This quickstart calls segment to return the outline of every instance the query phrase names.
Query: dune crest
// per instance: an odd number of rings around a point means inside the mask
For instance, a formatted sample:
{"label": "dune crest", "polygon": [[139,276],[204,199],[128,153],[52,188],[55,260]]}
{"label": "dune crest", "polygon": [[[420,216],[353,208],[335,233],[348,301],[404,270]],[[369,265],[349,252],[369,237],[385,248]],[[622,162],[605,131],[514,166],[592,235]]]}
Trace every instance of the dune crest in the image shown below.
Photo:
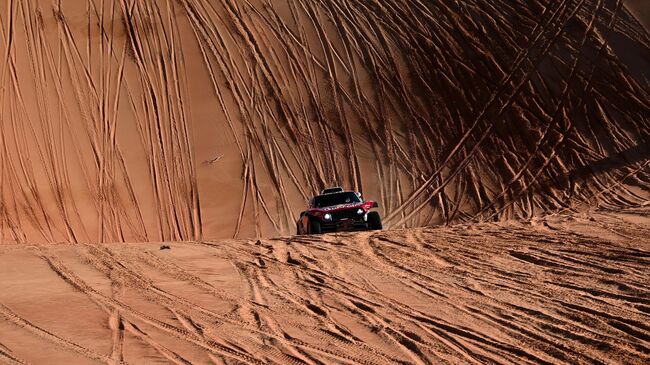
{"label": "dune crest", "polygon": [[490,223],[363,233],[192,243],[171,243],[166,251],[154,243],[130,244],[0,245],[0,362],[11,364],[166,363],[179,364],[355,364],[374,365],[399,364],[553,364],[600,363],[648,364],[649,355],[650,313],[647,279],[650,253],[650,222],[647,209],[634,211],[550,216],[529,222]]}

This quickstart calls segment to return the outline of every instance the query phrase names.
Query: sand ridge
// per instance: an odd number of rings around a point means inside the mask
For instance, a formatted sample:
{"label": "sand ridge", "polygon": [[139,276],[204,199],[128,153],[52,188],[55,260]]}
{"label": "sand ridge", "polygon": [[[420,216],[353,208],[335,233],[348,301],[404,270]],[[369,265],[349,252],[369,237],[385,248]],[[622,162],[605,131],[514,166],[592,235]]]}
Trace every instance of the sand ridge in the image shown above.
{"label": "sand ridge", "polygon": [[647,207],[631,212],[601,212],[555,215],[529,221],[362,233],[346,233],[321,236],[170,244],[171,249],[161,250],[157,244],[6,246],[0,248],[0,362],[15,364],[40,363],[128,363],[304,364],[563,363],[646,363],[650,357],[648,262],[650,251]]}

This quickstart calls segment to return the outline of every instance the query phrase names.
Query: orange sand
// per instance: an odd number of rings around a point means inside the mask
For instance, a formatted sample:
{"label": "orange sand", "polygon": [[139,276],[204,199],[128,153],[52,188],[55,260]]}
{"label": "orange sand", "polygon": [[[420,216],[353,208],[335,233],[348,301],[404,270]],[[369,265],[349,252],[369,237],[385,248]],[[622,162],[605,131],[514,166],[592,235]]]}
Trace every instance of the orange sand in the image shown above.
{"label": "orange sand", "polygon": [[[465,0],[461,1],[377,0],[11,0],[0,4],[0,364],[19,364],[515,364],[650,363],[650,37],[648,0]],[[379,203],[387,231],[293,237],[295,219],[313,193],[330,184],[357,190]]]}
{"label": "orange sand", "polygon": [[305,237],[170,244],[171,250],[159,250],[159,244],[0,246],[0,363],[17,364],[145,364],[436,364],[447,363],[470,364],[608,363],[647,364],[650,359],[650,289],[648,279],[650,250],[648,208],[634,212],[558,215],[518,222]]}
{"label": "orange sand", "polygon": [[[359,190],[380,202],[387,227],[411,227],[461,221],[524,218],[559,209],[599,205],[614,208],[638,204],[648,198],[648,145],[650,129],[650,37],[620,1],[565,1],[543,8],[543,1],[447,1],[421,2],[412,0],[380,1],[307,0],[53,1],[20,0],[0,3],[1,32],[0,91],[0,239],[4,242],[62,242],[171,241],[289,234],[295,231],[295,219],[312,193],[332,183]],[[640,15],[644,5],[628,3]]]}

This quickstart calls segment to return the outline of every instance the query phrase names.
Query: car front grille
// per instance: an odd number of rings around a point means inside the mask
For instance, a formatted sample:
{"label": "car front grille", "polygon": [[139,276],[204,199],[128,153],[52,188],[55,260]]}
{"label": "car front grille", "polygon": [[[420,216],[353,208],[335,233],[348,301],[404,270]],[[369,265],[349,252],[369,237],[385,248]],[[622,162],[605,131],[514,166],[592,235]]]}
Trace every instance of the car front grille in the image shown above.
{"label": "car front grille", "polygon": [[350,210],[345,210],[337,211],[332,213],[333,220],[336,221],[346,219],[353,219],[357,218],[357,216],[356,211],[359,209],[348,209]]}

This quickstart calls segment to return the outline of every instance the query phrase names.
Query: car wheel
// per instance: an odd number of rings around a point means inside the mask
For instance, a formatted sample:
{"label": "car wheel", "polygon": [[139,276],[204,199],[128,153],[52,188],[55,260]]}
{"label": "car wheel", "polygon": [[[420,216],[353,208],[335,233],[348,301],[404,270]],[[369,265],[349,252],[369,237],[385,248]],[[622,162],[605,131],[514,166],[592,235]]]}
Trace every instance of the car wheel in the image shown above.
{"label": "car wheel", "polygon": [[379,230],[383,229],[381,218],[378,212],[373,211],[368,213],[368,226],[369,230]]}
{"label": "car wheel", "polygon": [[321,225],[318,221],[313,219],[309,219],[309,234],[321,234]]}

